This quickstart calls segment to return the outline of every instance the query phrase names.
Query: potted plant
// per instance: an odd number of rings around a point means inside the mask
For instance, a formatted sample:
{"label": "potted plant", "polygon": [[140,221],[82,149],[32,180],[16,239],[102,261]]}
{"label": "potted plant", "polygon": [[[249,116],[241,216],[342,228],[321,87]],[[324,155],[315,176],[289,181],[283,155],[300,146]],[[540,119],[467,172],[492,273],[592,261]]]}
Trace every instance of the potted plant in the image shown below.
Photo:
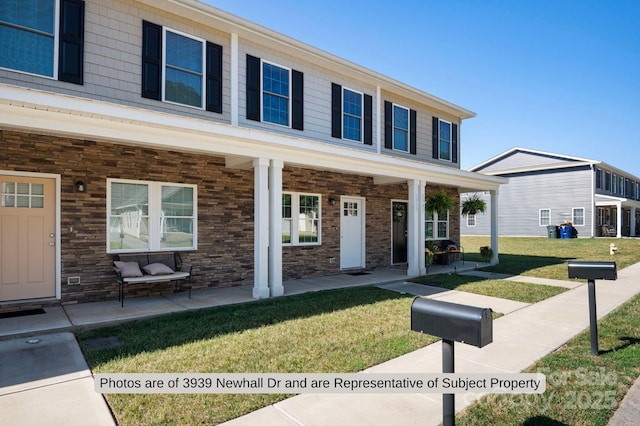
{"label": "potted plant", "polygon": [[487,246],[484,246],[480,247],[480,253],[481,257],[484,262],[489,262],[493,256],[493,252],[491,248]]}
{"label": "potted plant", "polygon": [[454,202],[453,198],[446,194],[444,190],[439,191],[430,195],[426,199],[425,206],[425,210],[429,212],[441,212],[448,211],[452,210],[454,206]]}
{"label": "potted plant", "polygon": [[486,202],[480,198],[480,196],[476,193],[465,200],[462,204],[462,215],[466,216],[469,215],[474,215],[479,212],[484,213],[486,209]]}

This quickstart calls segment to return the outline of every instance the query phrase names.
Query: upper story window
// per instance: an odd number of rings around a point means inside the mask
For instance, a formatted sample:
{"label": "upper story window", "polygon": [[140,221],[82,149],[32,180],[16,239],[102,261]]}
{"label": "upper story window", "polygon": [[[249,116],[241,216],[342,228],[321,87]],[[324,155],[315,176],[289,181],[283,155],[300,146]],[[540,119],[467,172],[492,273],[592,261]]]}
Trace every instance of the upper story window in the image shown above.
{"label": "upper story window", "polygon": [[1,0],[0,5],[0,67],[78,84],[83,84],[84,2],[79,0]]}
{"label": "upper story window", "polygon": [[164,101],[177,103],[204,109],[203,101],[204,73],[205,44],[204,40],[195,38],[182,33],[164,28],[164,56],[165,60],[163,68],[164,73],[163,84]]}
{"label": "upper story window", "polygon": [[432,157],[435,159],[447,161],[454,163],[458,163],[458,125],[435,117],[433,117],[432,124]]}
{"label": "upper story window", "polygon": [[439,159],[451,161],[451,123],[440,120],[439,123],[439,134],[438,143],[439,155]]}
{"label": "upper story window", "polygon": [[409,109],[394,104],[393,109],[393,149],[407,152],[409,149]]}
{"label": "upper story window", "polygon": [[298,130],[304,130],[304,77],[302,72],[275,64],[247,54],[246,61],[246,116],[248,120],[258,121],[276,124]]}
{"label": "upper story window", "polygon": [[362,141],[363,109],[363,94],[358,92],[343,88],[343,138],[353,140],[358,142]]}
{"label": "upper story window", "polygon": [[332,83],[332,137],[364,143],[366,145],[372,145],[372,136],[373,132],[372,117],[372,96],[343,87],[335,83]]}
{"label": "upper story window", "polygon": [[617,194],[618,192],[618,177],[616,174],[612,174],[612,179],[611,177],[612,183],[612,192],[613,194]]}
{"label": "upper story window", "polygon": [[155,182],[107,179],[107,206],[108,216],[107,249],[108,253],[130,252],[137,251],[192,250],[197,248],[197,199],[196,186],[192,185]]}
{"label": "upper story window", "polygon": [[143,20],[142,31],[142,97],[155,100],[169,102],[192,107],[205,109],[212,112],[222,113],[222,46],[170,29],[148,22]]}
{"label": "upper story window", "polygon": [[607,191],[610,191],[611,189],[611,173],[609,172],[605,172],[604,177],[605,175],[605,188],[603,188]]}
{"label": "upper story window", "polygon": [[290,89],[290,70],[267,62],[263,61],[262,68],[262,98],[263,102],[262,115],[262,121],[281,125],[285,126],[289,126],[290,107],[290,100],[291,96]]}

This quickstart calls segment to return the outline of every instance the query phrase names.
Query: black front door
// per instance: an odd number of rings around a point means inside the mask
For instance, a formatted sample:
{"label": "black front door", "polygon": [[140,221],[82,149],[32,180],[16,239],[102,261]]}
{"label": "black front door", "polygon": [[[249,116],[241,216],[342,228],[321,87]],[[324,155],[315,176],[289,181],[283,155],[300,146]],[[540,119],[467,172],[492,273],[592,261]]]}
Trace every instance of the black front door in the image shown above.
{"label": "black front door", "polygon": [[407,216],[408,206],[406,202],[393,202],[392,205],[392,264],[407,263]]}

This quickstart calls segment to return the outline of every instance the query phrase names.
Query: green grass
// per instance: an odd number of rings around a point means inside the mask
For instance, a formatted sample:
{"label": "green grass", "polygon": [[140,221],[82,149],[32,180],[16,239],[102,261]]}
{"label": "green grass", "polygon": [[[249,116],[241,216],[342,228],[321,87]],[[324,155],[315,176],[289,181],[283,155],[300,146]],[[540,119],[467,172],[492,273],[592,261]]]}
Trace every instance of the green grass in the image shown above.
{"label": "green grass", "polygon": [[[239,372],[356,372],[430,344],[438,339],[410,331],[409,318],[412,297],[372,287],[327,291],[177,314],[79,333],[78,340],[94,373],[133,372],[145,373],[164,372],[196,373]],[[187,424],[215,424],[234,418],[285,398],[285,395],[174,394],[108,394],[107,399],[120,425]],[[115,336],[122,345],[113,349],[92,350],[86,341],[93,338]]]}
{"label": "green grass", "polygon": [[433,276],[426,276],[411,280],[413,282],[435,286],[453,290],[461,291],[506,299],[528,303],[535,303],[561,293],[568,290],[567,288],[502,280],[487,279],[471,276],[451,274],[440,274]]}
{"label": "green grass", "polygon": [[[356,372],[430,344],[437,339],[409,331],[409,314],[412,297],[374,288],[356,288],[321,292],[176,314],[78,333],[77,338],[94,373],[129,372],[151,373],[156,372],[204,373],[231,372]],[[640,363],[640,298],[600,322],[601,357],[590,356],[588,335],[582,335],[532,368],[547,373],[548,378],[556,372],[566,371],[577,378],[577,371],[592,372],[602,368],[615,377],[615,404],[638,374]],[[107,399],[120,425],[217,424],[281,400],[286,395],[172,394],[107,394]],[[640,261],[640,240],[590,239],[555,240],[540,238],[500,238],[500,264],[489,269],[496,272],[567,280],[567,260],[611,260],[608,252],[609,242],[615,242],[619,249],[615,259],[619,269]],[[611,394],[597,394],[592,385],[585,391],[574,383],[554,385],[550,382],[546,394],[533,396],[546,400],[520,400],[521,404],[514,404],[510,396],[492,397],[461,417],[463,424],[544,424],[545,419],[558,419],[569,424],[600,424],[610,416],[611,410],[571,410],[564,414],[562,409],[575,397],[574,403],[585,404],[585,398],[603,396],[609,402]],[[424,282],[458,290],[533,303],[567,290],[559,287],[445,274],[423,278]],[[480,262],[479,247],[488,244],[488,238],[464,237],[465,261]],[[116,336],[121,345],[113,349],[92,350],[87,342],[94,337]]]}
{"label": "green grass", "polygon": [[[640,261],[640,239],[591,238],[561,239],[514,237],[504,237],[499,239],[499,265],[483,269],[488,271],[545,278],[560,279],[567,280],[567,270],[566,261],[573,260],[616,261],[618,270]],[[461,244],[465,250],[465,259],[474,262],[480,262],[479,247],[490,244],[489,237],[462,237]],[[612,241],[619,249],[615,256],[609,255],[609,245]]]}
{"label": "green grass", "polygon": [[524,372],[541,372],[547,376],[546,393],[538,395],[492,395],[483,398],[456,418],[456,424],[472,426],[485,425],[576,425],[605,426],[630,386],[640,374],[640,295],[608,315],[599,322],[599,356],[591,356],[589,329],[580,334],[555,352],[541,359]]}

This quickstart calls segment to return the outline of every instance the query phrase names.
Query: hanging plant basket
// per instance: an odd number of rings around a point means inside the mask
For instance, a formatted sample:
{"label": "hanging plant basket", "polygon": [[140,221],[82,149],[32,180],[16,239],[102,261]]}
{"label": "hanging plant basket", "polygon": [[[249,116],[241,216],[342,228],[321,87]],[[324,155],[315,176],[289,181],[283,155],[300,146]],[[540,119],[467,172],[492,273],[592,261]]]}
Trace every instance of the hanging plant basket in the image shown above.
{"label": "hanging plant basket", "polygon": [[478,213],[484,213],[486,209],[486,202],[480,198],[479,194],[474,194],[462,203],[462,215],[474,215]]}
{"label": "hanging plant basket", "polygon": [[449,211],[454,208],[454,202],[453,198],[446,194],[444,190],[439,191],[430,195],[426,199],[425,206],[425,210],[429,212],[440,212]]}

